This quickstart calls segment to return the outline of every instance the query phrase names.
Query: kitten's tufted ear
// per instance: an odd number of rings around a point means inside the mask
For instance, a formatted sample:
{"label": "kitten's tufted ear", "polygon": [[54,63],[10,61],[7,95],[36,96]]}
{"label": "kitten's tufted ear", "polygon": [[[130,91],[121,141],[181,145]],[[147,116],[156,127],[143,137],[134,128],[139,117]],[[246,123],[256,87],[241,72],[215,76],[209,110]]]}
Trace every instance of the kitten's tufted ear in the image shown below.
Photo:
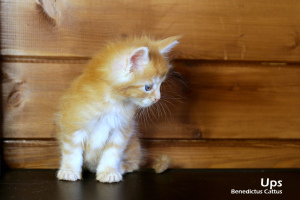
{"label": "kitten's tufted ear", "polygon": [[149,62],[149,51],[148,47],[141,47],[136,49],[135,49],[131,54],[129,58],[128,63],[127,70],[129,70],[131,72],[135,70],[139,70],[142,67],[148,64]]}
{"label": "kitten's tufted ear", "polygon": [[166,55],[167,53],[171,51],[171,49],[175,47],[179,42],[177,40],[181,38],[180,36],[172,36],[174,37],[170,37],[160,41],[158,41],[158,47],[159,51],[162,55]]}

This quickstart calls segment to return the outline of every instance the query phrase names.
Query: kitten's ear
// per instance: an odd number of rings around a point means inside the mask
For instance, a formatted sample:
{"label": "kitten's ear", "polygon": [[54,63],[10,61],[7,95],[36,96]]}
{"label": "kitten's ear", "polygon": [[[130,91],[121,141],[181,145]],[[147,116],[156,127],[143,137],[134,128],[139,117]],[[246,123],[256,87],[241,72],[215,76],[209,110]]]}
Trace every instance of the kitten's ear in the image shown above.
{"label": "kitten's ear", "polygon": [[149,62],[149,49],[146,47],[142,47],[135,49],[131,54],[128,61],[128,66],[125,68],[131,72],[135,70],[139,70],[142,67],[148,64]]}
{"label": "kitten's ear", "polygon": [[170,37],[160,41],[158,41],[158,47],[159,51],[162,55],[166,55],[167,53],[171,51],[171,49],[175,47],[179,42],[177,40],[181,38],[181,36],[172,36],[174,37]]}

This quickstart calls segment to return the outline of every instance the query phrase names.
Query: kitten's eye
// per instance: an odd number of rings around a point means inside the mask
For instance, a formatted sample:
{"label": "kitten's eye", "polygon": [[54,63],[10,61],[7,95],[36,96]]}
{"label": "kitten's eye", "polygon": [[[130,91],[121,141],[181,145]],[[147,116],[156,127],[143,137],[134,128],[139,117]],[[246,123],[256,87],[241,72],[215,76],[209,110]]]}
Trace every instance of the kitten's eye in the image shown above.
{"label": "kitten's eye", "polygon": [[153,84],[149,85],[145,85],[145,91],[150,91],[152,89],[153,85]]}

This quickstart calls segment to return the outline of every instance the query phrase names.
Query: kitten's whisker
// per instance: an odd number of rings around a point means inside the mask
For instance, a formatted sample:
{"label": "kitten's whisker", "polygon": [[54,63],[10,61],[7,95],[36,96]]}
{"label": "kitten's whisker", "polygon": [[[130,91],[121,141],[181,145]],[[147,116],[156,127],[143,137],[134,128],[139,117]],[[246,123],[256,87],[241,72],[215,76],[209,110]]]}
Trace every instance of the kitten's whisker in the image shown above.
{"label": "kitten's whisker", "polygon": [[142,120],[143,116],[143,109],[140,109],[139,113],[138,114],[138,119],[141,120]]}
{"label": "kitten's whisker", "polygon": [[138,119],[139,121],[140,117],[142,111],[142,108],[138,107],[137,107],[135,115],[135,119]]}
{"label": "kitten's whisker", "polygon": [[172,94],[176,95],[181,96],[178,92],[172,91],[165,91],[162,93],[166,94],[164,93],[171,94]]}
{"label": "kitten's whisker", "polygon": [[162,94],[162,99],[169,99],[180,100],[187,99],[185,97],[177,93],[173,92],[164,92],[163,96]]}
{"label": "kitten's whisker", "polygon": [[165,101],[173,106],[176,106],[174,104],[169,101],[165,99],[163,100]]}
{"label": "kitten's whisker", "polygon": [[153,106],[149,109],[151,112],[151,113],[155,118],[157,121],[157,116],[155,114],[152,109],[155,105]]}
{"label": "kitten's whisker", "polygon": [[173,82],[171,85],[171,82],[167,81],[165,83],[166,87],[172,88],[176,86],[176,84],[175,86]]}
{"label": "kitten's whisker", "polygon": [[166,113],[163,105],[162,102],[160,102],[165,115],[166,120],[167,118],[167,114]]}
{"label": "kitten's whisker", "polygon": [[149,115],[148,110],[149,112],[148,108],[149,110],[149,107],[146,108],[146,114],[145,112],[146,116],[146,121],[148,121]]}
{"label": "kitten's whisker", "polygon": [[176,81],[175,81],[173,77],[169,79],[168,78],[168,82],[173,84],[174,85],[178,85],[176,86],[181,85]]}
{"label": "kitten's whisker", "polygon": [[170,96],[165,96],[163,97],[162,98],[162,99],[166,99],[177,100],[182,100],[182,98],[178,98]]}
{"label": "kitten's whisker", "polygon": [[172,82],[169,80],[168,80],[164,83],[169,84],[167,85],[171,88],[175,86],[176,88],[177,85],[173,82]]}
{"label": "kitten's whisker", "polygon": [[178,80],[187,87],[188,87],[187,82],[186,84],[187,81],[183,78],[181,74],[175,71],[172,71],[172,72],[169,77],[170,79],[174,79]]}
{"label": "kitten's whisker", "polygon": [[158,126],[153,122],[149,113],[150,113],[149,110],[151,111],[151,108],[149,107],[147,107],[147,116],[152,124],[156,127]]}
{"label": "kitten's whisker", "polygon": [[144,109],[143,115],[144,119],[144,124],[147,125],[147,109]]}
{"label": "kitten's whisker", "polygon": [[147,131],[147,124],[145,118],[145,109],[144,108],[140,108],[139,116],[139,120],[141,123],[142,121]]}
{"label": "kitten's whisker", "polygon": [[184,103],[185,102],[181,100],[183,99],[177,98],[162,98],[162,100],[173,100],[180,103]]}
{"label": "kitten's whisker", "polygon": [[160,114],[159,101],[155,104],[155,106],[157,115],[157,119],[159,119],[160,118]]}
{"label": "kitten's whisker", "polygon": [[157,106],[159,118],[160,118],[161,114],[162,115],[160,106],[160,102],[158,102]]}
{"label": "kitten's whisker", "polygon": [[172,114],[167,105],[165,103],[166,106],[165,107],[168,111],[172,120],[173,120]]}
{"label": "kitten's whisker", "polygon": [[163,94],[162,97],[169,97],[173,98],[184,99],[184,97],[179,95],[175,96],[176,95],[172,95],[175,93],[169,93],[171,94],[166,93],[168,94]]}
{"label": "kitten's whisker", "polygon": [[[157,126],[157,123],[153,122],[150,115],[149,116],[149,117],[151,121],[156,128],[160,128]],[[152,112],[153,112],[151,108],[148,109]],[[156,118],[155,118],[156,120],[158,119]]]}
{"label": "kitten's whisker", "polygon": [[[148,107],[149,109],[148,109],[148,116],[150,120],[155,125],[155,122],[153,122],[151,116],[150,112],[152,113],[152,110],[151,107]],[[149,111],[151,111],[149,112]]]}
{"label": "kitten's whisker", "polygon": [[139,119],[142,120],[143,120],[143,114],[144,110],[142,108],[139,113]]}

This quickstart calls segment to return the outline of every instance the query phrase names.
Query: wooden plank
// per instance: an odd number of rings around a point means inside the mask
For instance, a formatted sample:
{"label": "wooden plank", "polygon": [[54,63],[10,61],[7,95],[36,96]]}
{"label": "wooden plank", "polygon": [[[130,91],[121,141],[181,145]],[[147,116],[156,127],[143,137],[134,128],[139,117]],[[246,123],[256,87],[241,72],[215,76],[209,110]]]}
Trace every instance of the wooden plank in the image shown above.
{"label": "wooden plank", "polygon": [[[259,60],[284,61],[300,61],[299,35],[300,31],[300,2],[296,0],[290,0],[287,4],[286,0],[271,1],[267,0],[226,0],[193,0],[179,1],[169,0],[163,1],[155,0],[142,2],[137,0],[127,1],[113,1],[55,0],[46,0],[51,3],[46,5],[46,15],[34,0],[1,0],[1,55],[8,55],[89,57],[96,51],[108,40],[118,37],[146,34],[159,38],[163,38],[174,35],[182,35],[181,43],[175,51],[178,58],[191,59],[238,60]],[[53,4],[56,9],[53,15]]]}
{"label": "wooden plank", "polygon": [[[149,159],[153,159],[161,154],[166,154],[172,157],[173,161],[172,168],[300,168],[300,141],[284,140],[280,141],[248,140],[214,140],[202,141],[188,140],[184,141],[168,140],[144,140],[143,145],[150,155]],[[55,141],[44,140],[4,140],[4,158],[7,165],[12,168],[58,168],[60,157],[59,149]]]}
{"label": "wooden plank", "polygon": [[16,141],[3,141],[3,153],[4,161],[7,166],[11,168],[29,168],[36,169],[40,168],[41,169],[58,168],[60,160],[60,151],[58,145],[55,141],[50,141],[44,140],[46,141],[36,140],[18,140]]}
{"label": "wooden plank", "polygon": [[[300,69],[298,65],[276,66],[268,66],[255,63],[234,63],[176,61],[174,65],[176,70],[182,75],[187,83],[188,87],[181,86],[180,80],[172,79],[165,84],[162,95],[172,95],[162,102],[165,106],[164,110],[160,107],[155,107],[149,113],[151,120],[147,116],[139,118],[140,130],[144,138],[184,138],[188,139],[215,138],[229,138],[233,139],[244,138],[291,138],[300,138]],[[53,117],[57,107],[58,100],[71,81],[81,73],[84,67],[81,61],[75,61],[68,64],[62,61],[58,63],[4,63],[3,68],[5,77],[3,84],[3,98],[5,114],[4,133],[3,138],[53,138],[55,134],[55,127],[53,123]],[[177,101],[178,95],[183,103]],[[177,84],[173,84],[174,80]]]}
{"label": "wooden plank", "polygon": [[38,138],[48,138],[55,137],[54,115],[57,110],[59,99],[65,89],[68,88],[72,80],[82,72],[83,68],[83,64],[74,63],[70,64],[32,63],[8,63],[3,65],[4,75],[3,92],[4,112],[5,121],[3,137]]}

